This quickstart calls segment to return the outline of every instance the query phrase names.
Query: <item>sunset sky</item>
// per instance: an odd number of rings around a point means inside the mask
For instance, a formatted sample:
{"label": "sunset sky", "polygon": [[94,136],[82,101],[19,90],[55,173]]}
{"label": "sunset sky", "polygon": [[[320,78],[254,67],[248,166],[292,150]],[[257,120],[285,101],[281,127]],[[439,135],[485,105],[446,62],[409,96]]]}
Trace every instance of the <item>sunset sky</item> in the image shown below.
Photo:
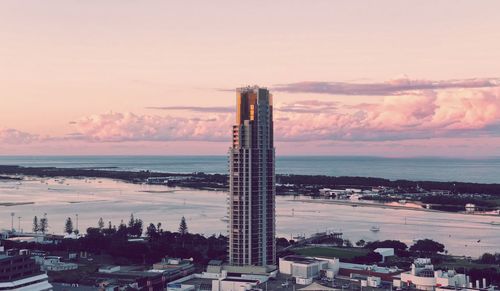
{"label": "sunset sky", "polygon": [[139,155],[210,154],[225,155],[230,144],[231,125],[234,121],[235,88],[255,84],[269,88],[274,95],[276,144],[278,155],[452,156],[457,157],[500,156],[500,1],[374,1],[150,1],[54,0],[42,1],[7,0],[0,3],[0,154],[46,155],[126,154]]}

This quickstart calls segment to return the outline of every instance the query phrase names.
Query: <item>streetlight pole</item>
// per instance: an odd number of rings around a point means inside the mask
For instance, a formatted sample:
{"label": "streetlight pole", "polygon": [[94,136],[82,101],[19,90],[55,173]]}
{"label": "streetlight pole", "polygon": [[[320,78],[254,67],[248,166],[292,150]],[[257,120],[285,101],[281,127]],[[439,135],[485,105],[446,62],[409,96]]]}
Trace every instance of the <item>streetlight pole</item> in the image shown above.
{"label": "streetlight pole", "polygon": [[14,219],[15,213],[13,212],[11,212],[11,231],[14,232],[14,226],[13,222],[14,224]]}
{"label": "streetlight pole", "polygon": [[21,222],[21,218],[23,217],[19,216],[18,217],[18,232],[22,231],[21,230],[20,224]]}
{"label": "streetlight pole", "polygon": [[76,213],[76,229],[77,233],[79,233],[78,224],[78,213]]}

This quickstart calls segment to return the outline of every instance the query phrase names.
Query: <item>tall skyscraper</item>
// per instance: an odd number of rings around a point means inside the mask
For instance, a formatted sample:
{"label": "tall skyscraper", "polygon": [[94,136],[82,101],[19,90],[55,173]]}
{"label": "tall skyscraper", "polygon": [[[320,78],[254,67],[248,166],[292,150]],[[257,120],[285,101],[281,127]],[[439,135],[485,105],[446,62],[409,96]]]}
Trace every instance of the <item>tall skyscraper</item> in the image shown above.
{"label": "tall skyscraper", "polygon": [[272,96],[267,89],[255,86],[236,89],[237,105],[236,123],[233,127],[233,137],[229,160],[230,169],[229,182],[230,186],[229,199],[229,264],[236,266],[263,266],[276,265],[275,224],[275,152],[273,138],[273,113]]}

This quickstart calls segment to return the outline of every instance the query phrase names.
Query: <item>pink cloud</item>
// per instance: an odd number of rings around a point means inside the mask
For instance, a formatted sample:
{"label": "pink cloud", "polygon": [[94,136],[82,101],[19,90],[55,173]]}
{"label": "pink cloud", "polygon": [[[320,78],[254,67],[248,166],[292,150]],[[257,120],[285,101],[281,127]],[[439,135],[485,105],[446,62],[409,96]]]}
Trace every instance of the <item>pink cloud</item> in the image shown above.
{"label": "pink cloud", "polygon": [[[379,103],[367,104],[351,107],[346,107],[345,111],[330,112],[292,113],[277,112],[276,133],[279,140],[299,141],[304,140],[374,140],[374,141],[415,139],[443,137],[485,135],[496,136],[500,135],[500,88],[493,88],[488,90],[455,92],[441,92],[427,91],[419,95],[391,96],[386,97]],[[286,122],[278,122],[282,119]]]}
{"label": "pink cloud", "polygon": [[0,128],[0,144],[23,144],[30,143],[39,139],[39,135],[32,134],[14,129],[8,128]]}
{"label": "pink cloud", "polygon": [[226,114],[221,114],[215,115],[207,119],[166,116],[148,115],[137,115],[133,113],[110,113],[94,115],[80,119],[75,124],[75,130],[83,137],[88,140],[93,141],[113,142],[116,141],[158,141],[191,140],[218,141],[227,140],[227,134],[230,130],[232,120],[230,115]]}
{"label": "pink cloud", "polygon": [[338,82],[318,82],[308,81],[277,85],[272,88],[274,91],[294,93],[310,93],[336,95],[356,95],[375,96],[400,95],[410,91],[437,90],[451,89],[484,88],[497,87],[500,83],[500,79],[496,78],[480,78],[464,79],[442,80],[435,81],[431,80],[426,80],[410,79],[405,77],[378,83],[360,83]]}
{"label": "pink cloud", "polygon": [[[313,100],[290,102],[276,105],[275,120],[276,142],[343,141],[350,142],[354,141],[377,142],[459,137],[463,138],[480,137],[500,137],[500,87],[480,90],[436,91],[425,91],[417,95],[401,95],[387,96],[376,103],[366,103],[353,106],[346,106],[336,102]],[[74,130],[71,134],[60,137],[44,137],[12,129],[0,129],[0,144],[25,144],[35,142],[41,143],[110,142],[181,142],[194,141],[219,142],[229,145],[231,128],[234,121],[234,113],[209,113],[195,110],[192,114],[172,115],[141,115],[132,113],[103,113],[82,118],[71,123]]]}
{"label": "pink cloud", "polygon": [[[387,96],[380,103],[366,104],[343,108],[339,103],[312,100],[293,102],[276,106],[275,121],[276,141],[337,140],[357,141],[356,140],[375,141],[415,139],[460,136],[487,135],[499,135],[496,125],[500,122],[500,89],[496,88],[488,90],[456,92],[452,93],[428,91],[418,95]],[[234,121],[234,115],[221,113],[212,115],[203,115],[195,118],[151,115],[138,115],[131,113],[105,113],[84,118],[76,122],[75,129],[79,135],[90,141],[166,141],[181,140],[230,141],[230,128]]]}

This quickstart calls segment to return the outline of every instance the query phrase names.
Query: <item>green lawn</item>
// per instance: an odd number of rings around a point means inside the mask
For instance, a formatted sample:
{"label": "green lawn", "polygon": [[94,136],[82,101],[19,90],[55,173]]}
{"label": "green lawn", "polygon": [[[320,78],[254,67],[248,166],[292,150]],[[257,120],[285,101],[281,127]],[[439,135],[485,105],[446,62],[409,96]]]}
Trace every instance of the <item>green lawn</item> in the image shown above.
{"label": "green lawn", "polygon": [[345,259],[350,259],[359,256],[363,256],[367,254],[370,250],[359,248],[349,248],[327,247],[314,247],[310,248],[307,248],[291,250],[298,254],[306,256],[321,257]]}

